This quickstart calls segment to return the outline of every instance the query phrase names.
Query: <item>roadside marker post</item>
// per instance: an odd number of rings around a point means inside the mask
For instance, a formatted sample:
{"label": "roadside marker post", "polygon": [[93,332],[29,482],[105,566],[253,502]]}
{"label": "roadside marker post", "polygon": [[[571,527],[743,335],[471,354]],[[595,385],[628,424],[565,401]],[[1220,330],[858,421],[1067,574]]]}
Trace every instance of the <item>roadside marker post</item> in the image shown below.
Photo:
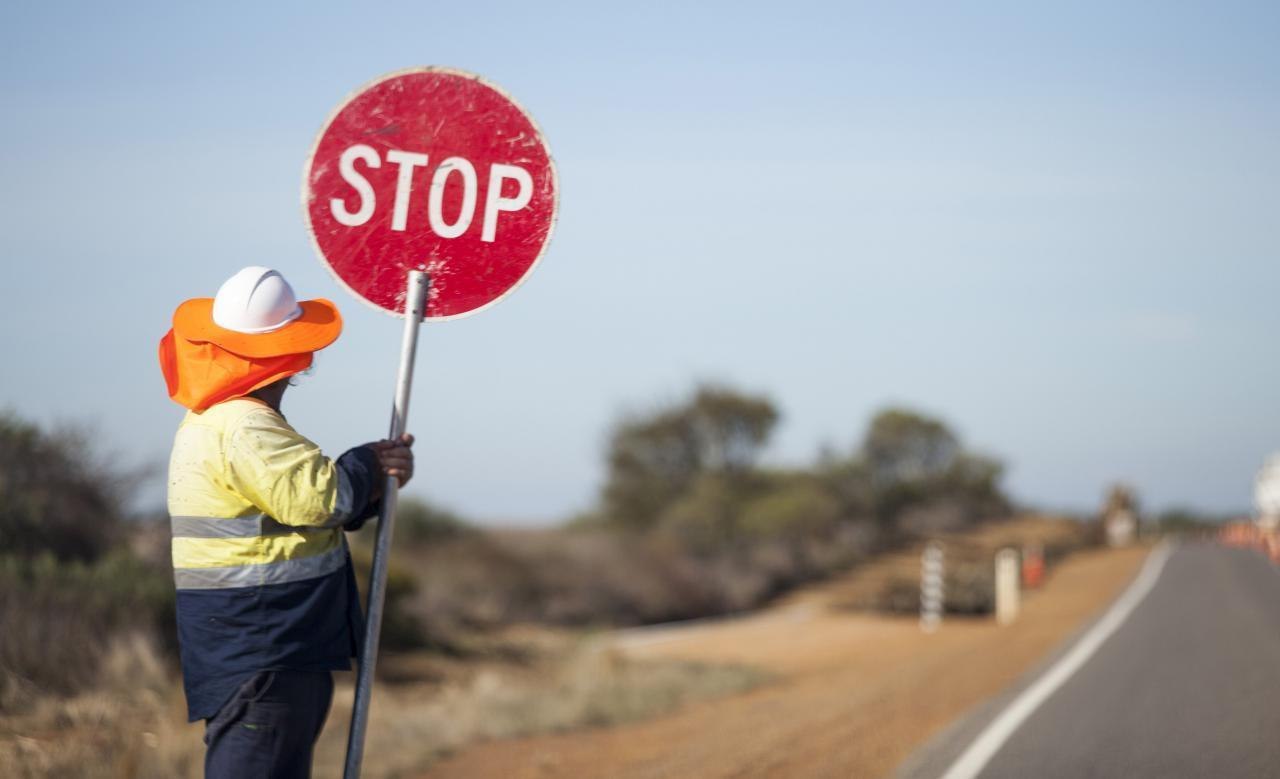
{"label": "roadside marker post", "polygon": [[1016,620],[1020,609],[1019,555],[1016,549],[1004,548],[997,552],[995,560],[995,604],[996,620],[999,625],[1010,625]]}
{"label": "roadside marker post", "polygon": [[935,541],[927,544],[922,555],[920,628],[928,634],[937,630],[941,623],[944,603],[944,555],[942,545]]}
{"label": "roadside marker post", "polygon": [[[525,280],[544,255],[554,229],[559,191],[555,166],[545,139],[530,115],[499,87],[473,74],[448,68],[424,67],[394,72],[375,79],[346,98],[323,124],[305,164],[302,197],[304,220],[318,256],[340,285],[364,303],[405,320],[390,429],[392,439],[405,433],[420,322],[456,319],[482,311],[501,301]],[[387,479],[378,523],[344,777],[354,779],[360,775],[377,656],[398,491],[396,478]]]}

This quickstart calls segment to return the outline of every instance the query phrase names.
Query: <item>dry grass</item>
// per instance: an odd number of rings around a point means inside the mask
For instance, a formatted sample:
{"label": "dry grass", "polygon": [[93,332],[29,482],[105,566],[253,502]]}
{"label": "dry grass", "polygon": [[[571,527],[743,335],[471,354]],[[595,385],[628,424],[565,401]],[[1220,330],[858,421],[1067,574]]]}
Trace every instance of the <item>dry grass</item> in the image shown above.
{"label": "dry grass", "polygon": [[[439,686],[409,685],[382,687],[374,697],[366,746],[365,775],[372,777],[414,776],[437,759],[475,742],[627,723],[667,713],[691,701],[724,696],[750,688],[766,678],[761,673],[738,667],[679,661],[642,661],[628,659],[596,642],[585,642],[558,656],[549,657],[527,669],[491,665]],[[316,777],[340,776],[353,691],[348,683],[340,687],[335,697],[334,714],[317,748]]]}
{"label": "dry grass", "polygon": [[119,642],[129,643],[135,634],[153,637],[172,636],[173,593],[172,578],[164,569],[116,552],[91,564],[61,561],[47,554],[29,560],[0,554],[0,678],[0,713],[16,713],[44,694],[72,695],[98,684],[107,649]]}
{"label": "dry grass", "polygon": [[46,696],[30,703],[21,713],[0,718],[0,762],[9,777],[173,777],[198,775],[202,764],[200,732],[185,725],[185,710],[168,668],[152,642],[138,633],[111,639],[100,665],[98,682],[93,689],[68,697]]}
{"label": "dry grass", "polygon": [[[687,702],[742,691],[762,681],[762,674],[730,666],[710,666],[684,661],[641,661],[625,659],[597,642],[543,637],[531,662],[458,663],[424,656],[399,660],[399,676],[408,676],[415,667],[426,680],[380,685],[375,693],[366,751],[365,776],[392,777],[417,772],[437,758],[476,741],[630,722],[669,712]],[[199,777],[203,766],[202,724],[187,725],[181,690],[152,644],[138,634],[112,643],[107,651],[95,689],[69,697],[46,696],[32,702],[21,715],[0,716],[0,761],[6,777],[101,777]],[[331,717],[316,751],[316,777],[340,776],[352,697],[351,674],[342,674]]]}

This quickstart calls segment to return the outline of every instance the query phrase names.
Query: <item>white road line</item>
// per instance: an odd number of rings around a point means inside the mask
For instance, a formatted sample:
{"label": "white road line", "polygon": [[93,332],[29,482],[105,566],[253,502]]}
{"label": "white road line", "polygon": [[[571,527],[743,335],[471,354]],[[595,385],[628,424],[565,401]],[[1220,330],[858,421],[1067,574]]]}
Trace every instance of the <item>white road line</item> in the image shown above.
{"label": "white road line", "polygon": [[1150,555],[1137,578],[1101,619],[1080,639],[1074,647],[1033,684],[1025,690],[993,720],[947,770],[941,779],[974,779],[1030,715],[1077,671],[1121,625],[1154,587],[1173,548],[1163,541]]}

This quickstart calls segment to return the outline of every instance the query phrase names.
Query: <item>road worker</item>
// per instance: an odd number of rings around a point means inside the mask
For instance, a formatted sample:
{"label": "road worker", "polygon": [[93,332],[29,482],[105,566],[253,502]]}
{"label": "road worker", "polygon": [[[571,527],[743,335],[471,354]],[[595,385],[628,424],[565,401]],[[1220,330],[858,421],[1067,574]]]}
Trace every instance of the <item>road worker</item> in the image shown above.
{"label": "road worker", "polygon": [[309,777],[313,747],[331,704],[334,670],[348,670],[364,629],[345,534],[377,514],[383,485],[389,476],[405,484],[413,474],[412,437],[357,446],[334,460],[288,424],[279,407],[292,376],[310,367],[313,353],[334,342],[343,325],[334,303],[321,299],[298,302],[290,285],[276,270],[249,266],[231,277],[212,298],[189,299],[175,310],[172,329],[161,339],[159,357],[170,397],[189,410],[178,429],[170,461],[168,486],[180,656],[190,721],[205,720],[206,777]]}

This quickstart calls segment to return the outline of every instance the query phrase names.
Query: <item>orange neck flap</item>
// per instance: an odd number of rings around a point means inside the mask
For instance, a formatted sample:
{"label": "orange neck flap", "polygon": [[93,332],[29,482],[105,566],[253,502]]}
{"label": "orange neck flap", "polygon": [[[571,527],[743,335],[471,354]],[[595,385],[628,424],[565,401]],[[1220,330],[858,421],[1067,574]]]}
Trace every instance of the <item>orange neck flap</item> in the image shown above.
{"label": "orange neck flap", "polygon": [[296,374],[310,367],[313,355],[309,352],[262,358],[251,358],[235,354],[209,342],[190,341],[178,336],[171,330],[160,340],[159,359],[170,397],[179,404],[198,413],[222,401],[240,397],[283,378]]}

